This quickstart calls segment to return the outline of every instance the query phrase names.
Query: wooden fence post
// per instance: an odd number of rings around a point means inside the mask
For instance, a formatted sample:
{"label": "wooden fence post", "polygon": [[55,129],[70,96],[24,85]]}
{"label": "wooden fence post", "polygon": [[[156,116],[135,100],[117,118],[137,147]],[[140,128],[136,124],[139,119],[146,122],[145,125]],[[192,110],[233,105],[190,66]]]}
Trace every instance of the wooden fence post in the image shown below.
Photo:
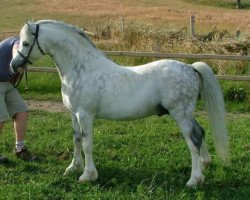
{"label": "wooden fence post", "polygon": [[161,51],[161,44],[159,40],[157,39],[155,39],[153,43],[153,52],[156,53],[160,53]]}
{"label": "wooden fence post", "polygon": [[240,29],[237,29],[236,32],[236,38],[239,38],[240,36]]}
{"label": "wooden fence post", "polygon": [[[153,42],[153,52],[156,53],[160,53],[161,51],[161,44],[159,40],[157,39],[156,38]],[[154,60],[157,60],[157,58],[154,58]]]}
{"label": "wooden fence post", "polygon": [[121,17],[121,31],[123,35],[125,32],[125,21],[123,17]]}
{"label": "wooden fence post", "polygon": [[190,28],[191,36],[194,37],[195,35],[195,30],[194,25],[195,21],[195,17],[196,16],[192,15],[190,17]]}

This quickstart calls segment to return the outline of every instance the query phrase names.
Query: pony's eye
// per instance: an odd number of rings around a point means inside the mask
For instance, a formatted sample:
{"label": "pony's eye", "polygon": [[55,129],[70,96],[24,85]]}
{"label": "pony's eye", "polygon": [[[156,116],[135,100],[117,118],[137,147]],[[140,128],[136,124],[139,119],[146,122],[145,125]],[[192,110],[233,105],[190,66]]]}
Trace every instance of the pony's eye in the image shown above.
{"label": "pony's eye", "polygon": [[26,47],[30,46],[29,45],[27,42],[23,42],[23,46]]}

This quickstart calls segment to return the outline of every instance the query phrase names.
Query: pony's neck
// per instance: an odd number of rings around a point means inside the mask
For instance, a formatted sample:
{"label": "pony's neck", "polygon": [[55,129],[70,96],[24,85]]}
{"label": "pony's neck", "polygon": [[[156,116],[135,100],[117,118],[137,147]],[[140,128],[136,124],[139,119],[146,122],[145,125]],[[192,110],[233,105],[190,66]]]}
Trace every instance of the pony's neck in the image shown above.
{"label": "pony's neck", "polygon": [[[82,68],[84,63],[85,71],[87,67],[92,65],[90,64],[98,59],[106,59],[103,53],[94,46],[88,39],[81,35],[77,33],[70,33],[67,31],[61,30],[60,32],[56,31],[48,33],[48,38],[45,40],[47,41],[46,48],[48,54],[52,57],[58,68],[60,76],[63,76],[75,67]],[[51,37],[52,34],[55,37]]]}

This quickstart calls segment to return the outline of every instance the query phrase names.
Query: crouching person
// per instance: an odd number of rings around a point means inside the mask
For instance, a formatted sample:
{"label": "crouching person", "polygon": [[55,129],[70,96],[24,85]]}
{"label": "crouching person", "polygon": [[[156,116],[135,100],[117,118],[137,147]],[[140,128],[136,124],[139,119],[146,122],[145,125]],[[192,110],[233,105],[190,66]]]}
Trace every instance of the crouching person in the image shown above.
{"label": "crouching person", "polygon": [[[28,108],[26,104],[15,87],[13,85],[20,79],[22,72],[20,71],[15,74],[10,72],[10,63],[12,59],[13,55],[17,53],[19,42],[19,37],[11,37],[6,39],[0,43],[0,134],[2,131],[5,123],[11,119],[12,119],[15,133],[15,137],[16,141],[15,148],[14,152],[17,157],[26,161],[33,161],[36,157],[29,152],[25,143],[25,136],[27,128],[28,114]],[[0,155],[0,163],[4,163],[8,161],[8,160],[4,155]]]}

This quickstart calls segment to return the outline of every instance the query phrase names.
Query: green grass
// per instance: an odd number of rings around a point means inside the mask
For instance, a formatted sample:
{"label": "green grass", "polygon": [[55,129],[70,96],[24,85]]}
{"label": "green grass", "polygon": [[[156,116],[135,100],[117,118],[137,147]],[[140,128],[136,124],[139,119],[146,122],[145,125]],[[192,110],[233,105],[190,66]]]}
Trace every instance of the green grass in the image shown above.
{"label": "green grass", "polygon": [[[27,83],[24,75],[23,78],[18,87],[18,89],[24,98],[24,99],[29,100],[52,100],[59,101],[61,100],[61,96],[60,87],[61,87],[59,75],[58,73],[46,73],[32,72],[28,72],[27,81]],[[44,57],[34,63],[32,67],[36,66],[41,67],[49,67],[54,68],[55,66],[52,59],[48,56],[44,56]]]}
{"label": "green grass", "polygon": [[[64,169],[71,163],[73,145],[71,121],[68,113],[52,113],[37,111],[31,111],[27,139],[27,143],[31,151],[39,156],[39,161],[31,163],[17,160],[11,152],[14,145],[14,137],[11,122],[6,125],[0,144],[0,151],[10,158],[10,163],[6,165],[0,165],[0,199],[109,199],[172,199],[228,199],[243,200],[248,199],[250,192],[249,188],[250,184],[249,172],[250,167],[249,156],[250,151],[249,142],[250,138],[249,133],[250,120],[244,116],[231,116],[227,118],[229,128],[231,143],[232,165],[228,167],[221,166],[215,153],[211,139],[211,131],[207,121],[207,117],[200,114],[197,118],[207,132],[207,142],[209,146],[209,150],[212,155],[213,163],[205,172],[205,185],[192,189],[185,188],[185,183],[189,178],[191,169],[189,152],[177,126],[170,117],[153,117],[132,121],[118,122],[103,120],[96,120],[94,124],[94,158],[99,175],[97,181],[82,185],[76,182],[80,173],[74,173],[66,177],[62,176]],[[62,153],[70,155],[65,159],[61,158]]]}
{"label": "green grass", "polygon": [[63,98],[61,98],[60,83],[59,75],[56,73],[28,73],[28,87],[27,89],[26,84],[25,78],[24,76],[19,86],[18,85],[18,89],[25,100],[52,100],[59,101]]}

